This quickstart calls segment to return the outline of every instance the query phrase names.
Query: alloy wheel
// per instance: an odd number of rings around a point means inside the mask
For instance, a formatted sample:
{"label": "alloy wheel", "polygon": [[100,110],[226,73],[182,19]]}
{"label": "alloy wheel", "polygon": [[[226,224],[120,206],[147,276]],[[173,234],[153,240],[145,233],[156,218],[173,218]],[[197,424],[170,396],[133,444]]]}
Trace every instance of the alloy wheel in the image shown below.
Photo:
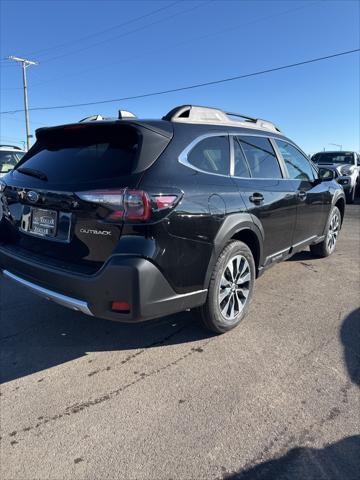
{"label": "alloy wheel", "polygon": [[228,323],[232,323],[243,309],[245,305],[250,292],[251,272],[248,260],[242,255],[236,255],[229,260],[223,272],[220,283],[218,297],[218,301],[221,313]]}
{"label": "alloy wheel", "polygon": [[334,250],[338,236],[340,228],[340,220],[339,216],[336,212],[332,217],[330,223],[328,232],[327,237],[327,245],[330,252]]}

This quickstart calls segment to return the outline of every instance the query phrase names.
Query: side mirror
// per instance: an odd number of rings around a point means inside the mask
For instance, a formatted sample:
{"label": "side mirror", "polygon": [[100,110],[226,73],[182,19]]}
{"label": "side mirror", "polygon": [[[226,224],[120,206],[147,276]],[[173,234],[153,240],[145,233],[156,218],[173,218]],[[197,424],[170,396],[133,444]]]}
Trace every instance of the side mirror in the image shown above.
{"label": "side mirror", "polygon": [[320,168],[319,169],[319,179],[322,181],[329,181],[334,179],[335,177],[335,173],[333,170],[322,167]]}

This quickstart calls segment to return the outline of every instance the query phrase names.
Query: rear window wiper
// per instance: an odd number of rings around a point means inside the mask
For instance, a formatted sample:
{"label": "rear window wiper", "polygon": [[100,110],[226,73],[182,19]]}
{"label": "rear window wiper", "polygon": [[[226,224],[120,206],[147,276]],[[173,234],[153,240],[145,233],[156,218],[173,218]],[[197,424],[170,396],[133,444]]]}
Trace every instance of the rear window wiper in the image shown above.
{"label": "rear window wiper", "polygon": [[16,169],[19,172],[23,174],[35,177],[45,181],[48,181],[48,178],[45,173],[42,172],[34,169],[24,167],[20,167]]}

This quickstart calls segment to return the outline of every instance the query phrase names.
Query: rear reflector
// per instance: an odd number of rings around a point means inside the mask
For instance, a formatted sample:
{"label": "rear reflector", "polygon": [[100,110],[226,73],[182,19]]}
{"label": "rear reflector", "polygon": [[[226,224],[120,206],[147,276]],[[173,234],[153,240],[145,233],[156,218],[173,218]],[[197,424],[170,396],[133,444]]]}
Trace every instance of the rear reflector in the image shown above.
{"label": "rear reflector", "polygon": [[129,313],[130,311],[130,305],[128,302],[122,301],[113,301],[111,306],[112,310],[117,312],[124,313]]}

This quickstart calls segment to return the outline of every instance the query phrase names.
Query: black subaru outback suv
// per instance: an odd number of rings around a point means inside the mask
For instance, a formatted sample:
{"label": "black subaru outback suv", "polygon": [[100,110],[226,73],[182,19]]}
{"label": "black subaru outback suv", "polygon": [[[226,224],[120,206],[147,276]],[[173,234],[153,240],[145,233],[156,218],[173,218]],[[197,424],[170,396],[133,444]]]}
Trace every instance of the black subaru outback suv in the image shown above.
{"label": "black subaru outback suv", "polygon": [[297,146],[269,122],[205,107],[183,106],[174,109],[161,120],[140,120],[133,118],[82,122],[37,130],[35,144],[14,169],[0,181],[0,265],[3,275],[58,303],[90,315],[123,322],[136,322],[199,307],[205,326],[220,334],[238,325],[246,313],[252,296],[255,278],[267,268],[309,245],[314,255],[329,256],[334,250],[344,215],[345,201],[343,189],[333,179],[333,171],[317,168]]}

